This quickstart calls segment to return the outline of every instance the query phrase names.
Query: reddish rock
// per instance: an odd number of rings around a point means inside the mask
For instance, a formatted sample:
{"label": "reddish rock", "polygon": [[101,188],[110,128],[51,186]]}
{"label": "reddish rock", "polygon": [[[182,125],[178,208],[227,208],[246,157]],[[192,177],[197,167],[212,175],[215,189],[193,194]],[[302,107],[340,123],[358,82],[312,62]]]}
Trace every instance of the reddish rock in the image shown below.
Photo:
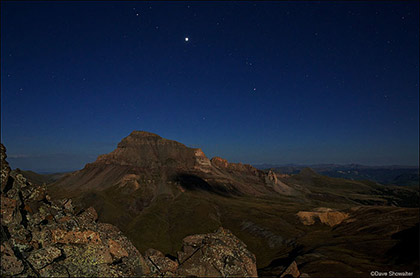
{"label": "reddish rock", "polygon": [[229,164],[228,161],[222,158],[218,157],[213,157],[211,160],[212,165],[213,165],[219,168],[227,168]]}
{"label": "reddish rock", "polygon": [[4,226],[13,222],[19,223],[21,218],[20,214],[17,209],[17,202],[16,200],[1,196],[1,221]]}
{"label": "reddish rock", "polygon": [[52,241],[53,243],[76,244],[100,244],[102,243],[98,233],[95,232],[90,230],[84,231],[67,231],[59,229],[55,229],[57,230],[51,230],[52,237]]}
{"label": "reddish rock", "polygon": [[23,209],[27,212],[31,214],[33,214],[33,209],[27,204],[26,204]]}
{"label": "reddish rock", "polygon": [[178,262],[174,261],[169,258],[164,256],[163,253],[157,250],[153,249],[148,249],[145,253],[146,262],[153,274],[168,276],[172,275],[173,276],[176,271],[178,267]]}
{"label": "reddish rock", "polygon": [[60,218],[56,221],[58,221],[58,223],[65,223],[72,219],[71,216],[65,215],[67,216],[64,216]]}
{"label": "reddish rock", "polygon": [[349,218],[350,214],[329,208],[321,208],[323,207],[315,209],[314,211],[298,211],[297,215],[302,223],[302,224],[307,225],[311,225],[315,224],[316,220],[318,220],[322,223],[331,227],[333,227],[340,224],[344,221]]}
{"label": "reddish rock", "polygon": [[92,222],[95,222],[98,218],[97,212],[96,211],[93,207],[89,207],[78,216],[77,218],[80,224],[86,224],[84,225],[92,224]]}
{"label": "reddish rock", "polygon": [[230,172],[235,172],[244,173],[260,177],[264,176],[263,172],[248,164],[236,163],[230,163],[226,160],[222,158],[218,157],[213,157],[211,160],[211,164],[216,167],[223,170],[227,170]]}
{"label": "reddish rock", "polygon": [[[291,277],[296,278],[300,277],[300,273],[298,269],[297,265],[295,261],[293,261],[280,276],[281,278],[286,277],[288,277],[293,276]],[[290,276],[287,276],[288,275]]]}
{"label": "reddish rock", "polygon": [[128,255],[127,251],[117,242],[111,239],[108,239],[108,245],[111,255],[117,260],[118,260],[124,257],[127,257]]}

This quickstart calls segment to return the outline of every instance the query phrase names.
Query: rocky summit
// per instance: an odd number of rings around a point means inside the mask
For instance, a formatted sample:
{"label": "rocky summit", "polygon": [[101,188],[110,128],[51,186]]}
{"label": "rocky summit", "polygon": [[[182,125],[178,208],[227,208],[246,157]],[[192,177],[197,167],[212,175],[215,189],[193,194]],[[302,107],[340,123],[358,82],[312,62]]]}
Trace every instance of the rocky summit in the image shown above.
{"label": "rocky summit", "polygon": [[111,153],[99,156],[97,160],[94,164],[103,164],[128,165],[151,169],[164,167],[187,168],[199,167],[201,164],[205,164],[205,160],[209,161],[203,154],[201,150],[187,147],[181,143],[163,138],[158,135],[149,132],[141,131],[134,131],[120,142],[115,150]]}
{"label": "rocky summit", "polygon": [[220,227],[214,234],[192,235],[184,239],[182,248],[179,252],[177,258],[166,257],[162,252],[153,249],[147,250],[144,257],[119,229],[113,225],[99,222],[96,210],[91,207],[76,212],[71,199],[52,200],[47,193],[45,185],[34,185],[20,174],[14,174],[7,163],[5,146],[1,146],[1,276],[63,277],[114,277],[186,276],[242,276],[253,277],[257,276],[255,255],[248,251],[245,244],[227,230]]}

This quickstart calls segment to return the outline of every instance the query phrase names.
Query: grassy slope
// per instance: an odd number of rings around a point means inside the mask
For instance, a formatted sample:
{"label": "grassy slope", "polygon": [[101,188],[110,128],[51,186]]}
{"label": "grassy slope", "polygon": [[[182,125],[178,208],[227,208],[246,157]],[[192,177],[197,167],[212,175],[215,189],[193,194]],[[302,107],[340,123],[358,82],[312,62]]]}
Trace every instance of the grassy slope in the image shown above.
{"label": "grassy slope", "polygon": [[[419,199],[412,196],[415,191],[400,189],[399,197],[391,196],[395,191],[386,192],[384,188],[373,183],[331,178],[305,172],[284,180],[287,184],[296,184],[312,191],[300,197],[284,196],[279,195],[268,198],[242,197],[225,197],[207,192],[197,191],[180,192],[174,185],[170,185],[169,193],[153,196],[153,185],[143,186],[133,193],[117,186],[101,191],[86,193],[80,198],[76,198],[75,202],[85,205],[93,205],[98,211],[101,221],[115,224],[130,238],[138,249],[143,252],[149,248],[155,248],[167,254],[175,255],[181,247],[183,238],[187,235],[212,232],[220,226],[230,229],[234,234],[248,245],[249,250],[256,255],[259,268],[266,267],[275,259],[288,257],[290,252],[299,249],[296,255],[301,270],[315,277],[321,273],[325,274],[325,268],[332,275],[358,276],[362,272],[371,269],[380,269],[387,263],[383,254],[397,243],[386,231],[390,225],[386,218],[378,218],[378,215],[390,215],[396,211],[395,217],[407,222],[400,227],[408,227],[418,222],[418,211],[388,207],[390,210],[379,208],[357,214],[357,221],[333,228],[318,223],[312,226],[303,226],[296,216],[297,211],[325,207],[346,210],[362,204],[380,204],[385,205],[393,201],[401,203]],[[376,223],[376,227],[370,228],[369,221]],[[372,235],[372,229],[381,231]],[[350,231],[359,231],[354,234]]]}
{"label": "grassy slope", "polygon": [[19,173],[20,173],[26,177],[28,181],[32,182],[34,184],[48,184],[52,183],[61,178],[67,174],[66,172],[61,173],[41,174],[32,171],[26,170],[13,170]]}

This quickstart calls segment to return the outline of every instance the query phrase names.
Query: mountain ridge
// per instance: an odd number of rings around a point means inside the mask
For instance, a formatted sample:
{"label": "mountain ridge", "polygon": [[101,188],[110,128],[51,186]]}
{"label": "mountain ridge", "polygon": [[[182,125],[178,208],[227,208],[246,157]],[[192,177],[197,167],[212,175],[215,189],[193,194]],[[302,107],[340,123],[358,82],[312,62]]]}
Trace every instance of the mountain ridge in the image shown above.
{"label": "mountain ridge", "polygon": [[[393,232],[412,228],[418,218],[418,205],[419,193],[411,188],[384,186],[375,182],[350,180],[325,176],[307,168],[298,174],[281,174],[274,171],[263,171],[242,163],[231,163],[220,157],[207,158],[203,153],[179,143],[146,133],[135,133],[124,138],[114,151],[83,168],[49,185],[48,190],[53,197],[73,198],[76,207],[81,208],[92,206],[97,210],[101,221],[113,224],[120,228],[141,252],[154,248],[172,256],[181,248],[179,242],[189,234],[206,234],[222,226],[230,230],[242,240],[256,256],[259,273],[277,276],[283,267],[283,259],[289,263],[295,259],[299,269],[315,277],[325,274],[325,269],[319,267],[327,257],[332,263],[330,272],[351,277],[362,271],[384,268],[389,258],[371,248],[360,247],[358,242],[367,242],[372,239],[371,230],[375,231],[376,242],[381,242],[382,253],[392,249],[399,240],[391,238]],[[392,214],[401,221],[394,223],[382,214]],[[412,261],[403,261],[412,269]],[[387,256],[399,255],[390,251]],[[348,240],[352,244],[343,246]],[[348,231],[360,230],[355,234]],[[352,247],[357,245],[361,252]]]}

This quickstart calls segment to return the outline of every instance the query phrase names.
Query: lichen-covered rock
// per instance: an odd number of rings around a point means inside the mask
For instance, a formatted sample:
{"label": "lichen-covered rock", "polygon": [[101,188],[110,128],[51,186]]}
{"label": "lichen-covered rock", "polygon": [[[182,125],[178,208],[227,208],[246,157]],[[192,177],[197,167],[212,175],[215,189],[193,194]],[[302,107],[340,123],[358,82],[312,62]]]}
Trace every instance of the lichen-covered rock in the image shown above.
{"label": "lichen-covered rock", "polygon": [[91,222],[95,222],[98,218],[97,212],[96,211],[93,207],[89,207],[89,208],[82,212],[77,218],[79,225],[88,225],[93,223]]}
{"label": "lichen-covered rock", "polygon": [[167,257],[165,257],[163,253],[157,250],[153,249],[148,249],[145,253],[146,262],[149,267],[149,268],[154,275],[170,276],[174,276],[176,271],[178,267],[178,262],[174,261]]}
{"label": "lichen-covered rock", "polygon": [[183,276],[200,276],[225,277],[230,276],[253,277],[257,277],[256,259],[254,254],[247,250],[245,244],[237,238],[227,229],[219,228],[215,233],[189,236],[183,240],[183,251],[178,253],[178,259],[180,264],[177,270],[177,274]]}
{"label": "lichen-covered rock", "polygon": [[98,215],[93,208],[88,208],[78,215],[75,215],[71,200],[57,201],[52,201],[48,195],[45,185],[41,186],[30,184],[22,174],[11,171],[5,159],[5,146],[1,145],[1,175],[2,179],[1,204],[2,215],[1,220],[1,276],[60,277],[84,277],[141,276],[148,275],[149,269],[142,256],[127,238],[114,226],[97,222]]}
{"label": "lichen-covered rock", "polygon": [[6,153],[6,149],[3,144],[0,144],[0,151],[1,175],[0,174],[1,180],[1,192],[4,192],[6,188],[9,183],[9,180],[8,180],[11,170],[6,160],[7,156]]}
{"label": "lichen-covered rock", "polygon": [[28,256],[27,260],[34,268],[38,270],[52,263],[54,260],[62,255],[62,253],[60,249],[56,247],[52,246],[47,246],[46,248],[40,249],[30,253],[29,258]]}
{"label": "lichen-covered rock", "polygon": [[1,260],[1,274],[14,275],[16,275],[22,273],[24,269],[23,263],[16,257],[12,249],[9,244],[9,243],[5,242],[0,246]]}
{"label": "lichen-covered rock", "polygon": [[13,222],[18,223],[21,221],[21,216],[17,208],[17,202],[16,200],[1,196],[1,221],[2,225],[7,225],[13,223]]}
{"label": "lichen-covered rock", "polygon": [[82,231],[67,231],[59,229],[53,229],[55,230],[51,230],[52,236],[52,241],[53,243],[76,244],[101,244],[101,240],[99,236],[96,232],[90,230]]}
{"label": "lichen-covered rock", "polygon": [[183,239],[182,251],[178,252],[176,259],[170,258],[159,251],[154,249],[148,249],[145,253],[144,257],[151,272],[150,276],[167,276],[176,277],[176,276],[189,277],[257,277],[256,259],[254,255],[246,249],[246,245],[232,234],[230,231],[221,227],[215,233],[191,235]]}

